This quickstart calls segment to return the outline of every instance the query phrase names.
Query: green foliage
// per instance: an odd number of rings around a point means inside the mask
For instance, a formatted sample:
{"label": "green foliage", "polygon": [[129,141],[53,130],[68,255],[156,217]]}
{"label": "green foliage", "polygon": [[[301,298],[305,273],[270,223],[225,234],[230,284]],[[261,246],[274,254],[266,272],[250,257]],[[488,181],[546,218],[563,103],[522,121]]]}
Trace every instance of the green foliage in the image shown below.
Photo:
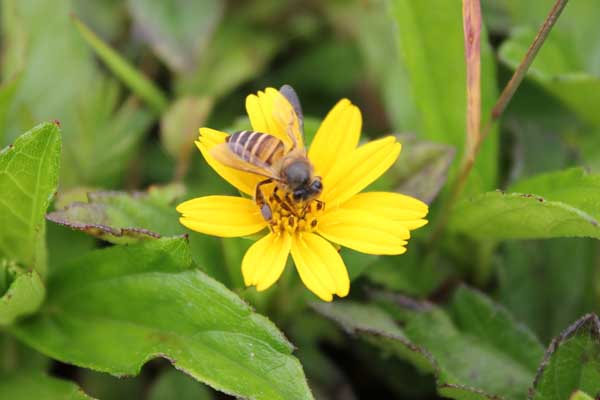
{"label": "green foliage", "polygon": [[151,81],[146,78],[98,37],[85,24],[78,20],[75,20],[75,24],[81,33],[82,36],[113,72],[131,88],[131,90],[147,102],[157,113],[161,113],[167,106],[167,100],[160,90]]}
{"label": "green foliage", "polygon": [[404,324],[401,329],[392,318],[376,305],[364,305],[342,302],[328,305],[314,304],[316,310],[337,322],[348,332],[360,337],[384,351],[414,364],[418,369],[436,374],[439,394],[456,399],[487,399],[496,396],[509,399],[518,399],[523,397],[532,381],[543,352],[541,345],[530,331],[516,322],[507,311],[494,304],[482,294],[463,287],[458,290],[447,310],[425,303],[420,303],[404,298],[384,298],[385,302]]}
{"label": "green foliage", "polygon": [[[466,83],[461,8],[454,3],[441,0],[422,2],[407,0],[393,0],[391,10],[397,24],[397,31],[401,60],[410,77],[409,87],[413,100],[413,115],[416,115],[415,125],[406,127],[417,132],[424,138],[453,145],[457,150],[460,158],[465,142],[466,122]],[[480,191],[494,188],[497,177],[497,145],[493,137],[484,144],[481,153],[481,158],[470,177],[474,190]],[[495,79],[495,67],[491,50],[482,34],[482,114],[487,115],[497,95]],[[426,25],[436,29],[425,29]]]}
{"label": "green foliage", "polygon": [[156,2],[145,0],[129,0],[127,3],[136,24],[141,31],[143,36],[153,48],[157,55],[175,71],[188,71],[194,68],[204,48],[208,45],[212,32],[219,21],[225,4],[217,0],[194,2],[180,0],[169,2]]}
{"label": "green foliage", "polygon": [[213,398],[207,389],[197,384],[193,379],[174,369],[170,369],[162,373],[150,390],[149,400],[209,400]]}
{"label": "green foliage", "polygon": [[[587,400],[600,396],[600,135],[600,44],[598,0],[570,0],[501,118],[491,125],[462,191],[458,171],[465,162],[467,107],[462,2],[439,0],[342,0],[314,2],[147,0],[64,1],[6,0],[0,4],[0,148],[0,188],[0,399],[104,398],[109,399],[339,399],[560,399]],[[290,260],[279,281],[265,292],[245,287],[240,267],[245,253],[257,237],[222,238],[193,233],[180,224],[176,204],[198,196],[240,194],[208,166],[194,144],[201,126],[229,132],[252,128],[243,106],[247,94],[288,83],[297,90],[304,110],[305,143],[310,143],[329,110],[340,98],[348,98],[362,110],[362,142],[394,134],[404,147],[398,161],[367,191],[397,191],[428,203],[428,225],[414,232],[403,256],[372,255],[340,248],[352,285],[348,300],[313,304]],[[500,91],[515,70],[555,1],[482,0],[482,131]]]}
{"label": "green foliage", "polygon": [[137,374],[144,363],[157,356],[164,357],[195,378],[228,393],[260,399],[290,399],[311,397],[298,361],[291,354],[292,346],[269,320],[256,314],[234,294],[193,267],[185,239],[162,239],[135,246],[119,246],[94,252],[75,261],[48,280],[48,297],[44,309],[34,318],[13,326],[12,333],[39,351],[59,360],[118,375]]}
{"label": "green foliage", "polygon": [[1,284],[0,291],[1,295],[0,300],[0,326],[12,324],[17,317],[35,312],[42,303],[45,293],[45,288],[38,273],[34,270],[26,272],[15,266],[7,265],[6,260],[0,264],[0,277]]}
{"label": "green foliage", "polygon": [[454,230],[479,238],[504,239],[516,238],[521,239],[566,237],[581,236],[600,238],[600,224],[597,220],[600,216],[600,176],[592,174],[586,174],[580,168],[537,176],[517,183],[508,189],[511,193],[497,191],[481,194],[465,200],[456,206],[450,225]]}
{"label": "green foliage", "polygon": [[182,195],[183,188],[179,185],[174,185],[160,188],[156,187],[150,188],[148,192],[133,193],[117,192],[95,192],[87,193],[88,203],[73,202],[64,209],[53,212],[46,216],[49,220],[73,229],[79,230],[104,240],[118,244],[135,242],[140,240],[158,238],[162,236],[172,236],[183,235],[184,230],[177,222],[178,215],[173,207],[174,200]]}
{"label": "green foliage", "polygon": [[52,378],[38,372],[33,373],[24,373],[4,374],[0,373],[0,398],[11,399],[29,399],[52,400],[79,400],[92,399],[79,388],[75,384],[55,378]]}
{"label": "green foliage", "polygon": [[34,269],[43,275],[46,269],[45,226],[44,215],[57,186],[60,160],[61,138],[58,126],[52,123],[46,123],[37,126],[17,139],[14,144],[0,151],[0,192],[2,196],[0,203],[0,225],[4,228],[0,232],[0,257],[20,263],[28,269]]}
{"label": "green foliage", "polygon": [[566,398],[578,390],[596,395],[600,393],[600,321],[596,315],[586,315],[569,327],[551,343],[537,376],[530,398],[536,400],[557,400]]}

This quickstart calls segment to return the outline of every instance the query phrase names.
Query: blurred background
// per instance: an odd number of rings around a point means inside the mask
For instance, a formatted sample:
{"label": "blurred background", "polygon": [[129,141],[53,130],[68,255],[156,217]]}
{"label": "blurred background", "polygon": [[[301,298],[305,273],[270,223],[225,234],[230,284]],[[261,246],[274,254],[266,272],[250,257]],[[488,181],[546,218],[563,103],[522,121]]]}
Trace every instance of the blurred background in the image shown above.
{"label": "blurred background", "polygon": [[[102,190],[143,191],[153,185],[169,185],[171,203],[149,219],[123,207],[111,223],[140,226],[167,234],[184,233],[173,206],[177,199],[235,192],[206,165],[193,143],[200,125],[231,132],[249,125],[243,105],[247,94],[289,82],[299,94],[306,118],[306,134],[310,138],[329,109],[341,98],[348,98],[363,110],[363,139],[399,133],[404,148],[398,163],[376,187],[407,192],[431,203],[430,226],[434,226],[447,193],[446,178],[453,179],[465,142],[465,72],[460,0],[413,1],[355,0],[309,1],[127,0],[1,0],[0,146],[5,147],[21,134],[42,121],[60,120],[63,137],[63,159],[56,211],[73,201],[87,201],[86,193]],[[401,257],[371,257],[348,252],[344,254],[353,278],[353,296],[360,298],[378,287],[416,298],[443,302],[462,281],[477,287],[506,307],[545,343],[586,312],[598,311],[600,287],[600,251],[594,239],[563,239],[493,242],[449,234],[442,237],[435,253],[426,245],[432,228],[419,230],[407,254]],[[507,187],[519,179],[572,166],[583,166],[596,173],[600,168],[600,6],[596,0],[571,1],[502,119],[486,142],[467,188],[467,194]],[[283,286],[297,289],[285,292],[276,288],[263,294],[244,288],[239,268],[241,257],[250,243],[244,239],[222,240],[193,233],[189,237],[197,264],[268,316],[291,338],[317,397],[337,399],[374,398],[436,399],[434,377],[420,374],[413,367],[348,336],[305,306],[312,297],[298,284],[293,269],[288,267]],[[482,38],[483,121],[550,9],[553,1],[483,0],[482,9],[486,31]],[[32,362],[44,363],[56,376],[77,380],[88,394],[104,399],[227,398],[172,370],[166,361],[151,361],[137,378],[120,379],[54,362],[32,353]],[[48,238],[50,270],[89,249],[106,245],[105,241],[49,222]]]}

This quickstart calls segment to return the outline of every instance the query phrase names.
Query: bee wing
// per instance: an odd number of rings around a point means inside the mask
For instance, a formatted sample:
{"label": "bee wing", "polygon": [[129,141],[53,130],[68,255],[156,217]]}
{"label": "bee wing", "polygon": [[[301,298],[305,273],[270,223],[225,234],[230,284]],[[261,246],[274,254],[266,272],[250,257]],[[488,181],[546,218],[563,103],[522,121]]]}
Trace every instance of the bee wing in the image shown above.
{"label": "bee wing", "polygon": [[276,97],[276,101],[273,108],[274,117],[285,129],[286,133],[291,140],[294,148],[304,149],[303,134],[303,115],[301,105],[298,97],[295,91],[291,86],[286,84],[281,87],[279,91],[281,95]]}
{"label": "bee wing", "polygon": [[250,163],[243,160],[234,153],[230,148],[230,143],[222,143],[216,145],[210,149],[210,154],[218,161],[226,166],[242,171],[270,178],[279,181],[280,179],[275,173],[272,168],[260,160],[256,160],[256,162]]}

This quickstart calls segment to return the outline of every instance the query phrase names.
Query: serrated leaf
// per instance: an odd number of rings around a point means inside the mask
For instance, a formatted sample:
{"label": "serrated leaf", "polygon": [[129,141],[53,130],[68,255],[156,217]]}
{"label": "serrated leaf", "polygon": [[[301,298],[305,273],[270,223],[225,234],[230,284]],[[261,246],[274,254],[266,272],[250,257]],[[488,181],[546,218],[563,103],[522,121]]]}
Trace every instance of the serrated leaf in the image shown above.
{"label": "serrated leaf", "polygon": [[35,312],[40,306],[43,301],[45,293],[45,287],[39,275],[35,270],[25,271],[14,265],[10,265],[5,261],[0,261],[0,280],[3,284],[0,287],[0,326],[10,325],[18,318]]}
{"label": "serrated leaf", "polygon": [[49,278],[46,307],[34,317],[12,327],[11,332],[31,347],[61,361],[117,375],[135,375],[148,360],[158,357],[167,358],[179,369],[219,390],[238,396],[256,399],[312,399],[301,366],[292,354],[292,346],[269,320],[253,312],[251,308],[223,286],[193,267],[186,239],[175,238],[143,242],[137,245],[117,246],[93,252],[61,269]]}
{"label": "serrated leaf", "polygon": [[180,72],[194,69],[203,49],[207,46],[214,30],[220,20],[224,10],[224,3],[218,0],[200,1],[178,0],[166,2],[160,2],[145,0],[130,0],[126,3],[132,15],[137,29],[141,34],[142,38],[149,43],[156,53],[172,70]]}
{"label": "serrated leaf", "polygon": [[548,349],[536,377],[533,387],[530,392],[529,398],[535,400],[560,400],[568,398],[575,390],[581,390],[587,393],[591,393],[595,396],[600,396],[600,320],[597,315],[588,314],[577,321],[569,327],[559,336],[553,340]]}
{"label": "serrated leaf", "polygon": [[50,400],[88,400],[92,398],[87,396],[75,383],[47,376],[39,372],[18,373],[0,374],[0,398],[5,399],[12,399],[16,400],[23,399]]}
{"label": "serrated leaf", "polygon": [[[457,149],[458,158],[462,157],[466,139],[466,73],[461,8],[459,3],[442,0],[429,1],[395,0],[391,2],[391,12],[397,24],[397,36],[402,64],[408,73],[409,79],[408,83],[414,103],[410,106],[416,109],[416,126],[404,127],[417,133],[420,137],[451,145]],[[478,192],[495,188],[497,170],[497,142],[493,139],[495,135],[491,135],[483,144],[476,164],[471,174],[469,188]],[[491,49],[488,43],[484,42],[481,47],[481,87],[482,115],[486,116],[496,99],[495,66]]]}
{"label": "serrated leaf", "polygon": [[21,136],[10,146],[0,151],[0,216],[0,256],[19,263],[30,269],[35,269],[43,276],[46,268],[45,227],[44,215],[57,186],[60,163],[61,139],[58,125],[44,122]]}
{"label": "serrated leaf", "polygon": [[600,238],[600,225],[597,218],[600,217],[600,176],[592,174],[588,175],[578,168],[536,176],[518,183],[508,189],[522,191],[518,193],[490,192],[468,198],[459,203],[452,212],[449,225],[454,231],[483,239],[523,239],[565,237],[589,237]]}
{"label": "serrated leaf", "polygon": [[184,188],[180,185],[175,184],[164,187],[152,187],[146,192],[129,193],[125,192],[93,192],[87,194],[88,203],[76,202],[72,203],[62,210],[55,211],[47,215],[48,220],[116,244],[133,243],[142,240],[159,238],[163,236],[179,236],[185,234],[185,229],[178,223],[178,215],[172,203],[175,199],[183,194]]}
{"label": "serrated leaf", "polygon": [[518,324],[506,310],[494,304],[482,294],[463,287],[456,292],[447,311],[428,303],[421,303],[406,299],[386,298],[387,307],[391,306],[403,323],[402,329],[389,315],[382,313],[381,309],[373,305],[368,306],[342,302],[313,305],[316,310],[340,323],[348,331],[366,340],[388,353],[410,361],[421,370],[435,373],[438,383],[438,390],[441,395],[459,399],[521,399],[526,394],[543,351],[540,343],[525,327]]}

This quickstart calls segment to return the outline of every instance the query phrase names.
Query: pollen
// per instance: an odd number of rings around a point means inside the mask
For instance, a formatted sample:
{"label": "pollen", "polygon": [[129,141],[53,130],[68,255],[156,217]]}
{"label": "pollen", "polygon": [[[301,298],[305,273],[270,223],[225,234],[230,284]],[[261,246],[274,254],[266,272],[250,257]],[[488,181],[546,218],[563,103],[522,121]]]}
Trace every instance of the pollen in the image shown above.
{"label": "pollen", "polygon": [[314,232],[318,225],[318,217],[324,212],[324,203],[317,199],[301,203],[293,201],[289,196],[283,197],[278,194],[277,190],[274,190],[272,194],[268,197],[268,203],[272,211],[272,218],[269,224],[269,229],[274,233],[286,232],[292,234],[298,232]]}

